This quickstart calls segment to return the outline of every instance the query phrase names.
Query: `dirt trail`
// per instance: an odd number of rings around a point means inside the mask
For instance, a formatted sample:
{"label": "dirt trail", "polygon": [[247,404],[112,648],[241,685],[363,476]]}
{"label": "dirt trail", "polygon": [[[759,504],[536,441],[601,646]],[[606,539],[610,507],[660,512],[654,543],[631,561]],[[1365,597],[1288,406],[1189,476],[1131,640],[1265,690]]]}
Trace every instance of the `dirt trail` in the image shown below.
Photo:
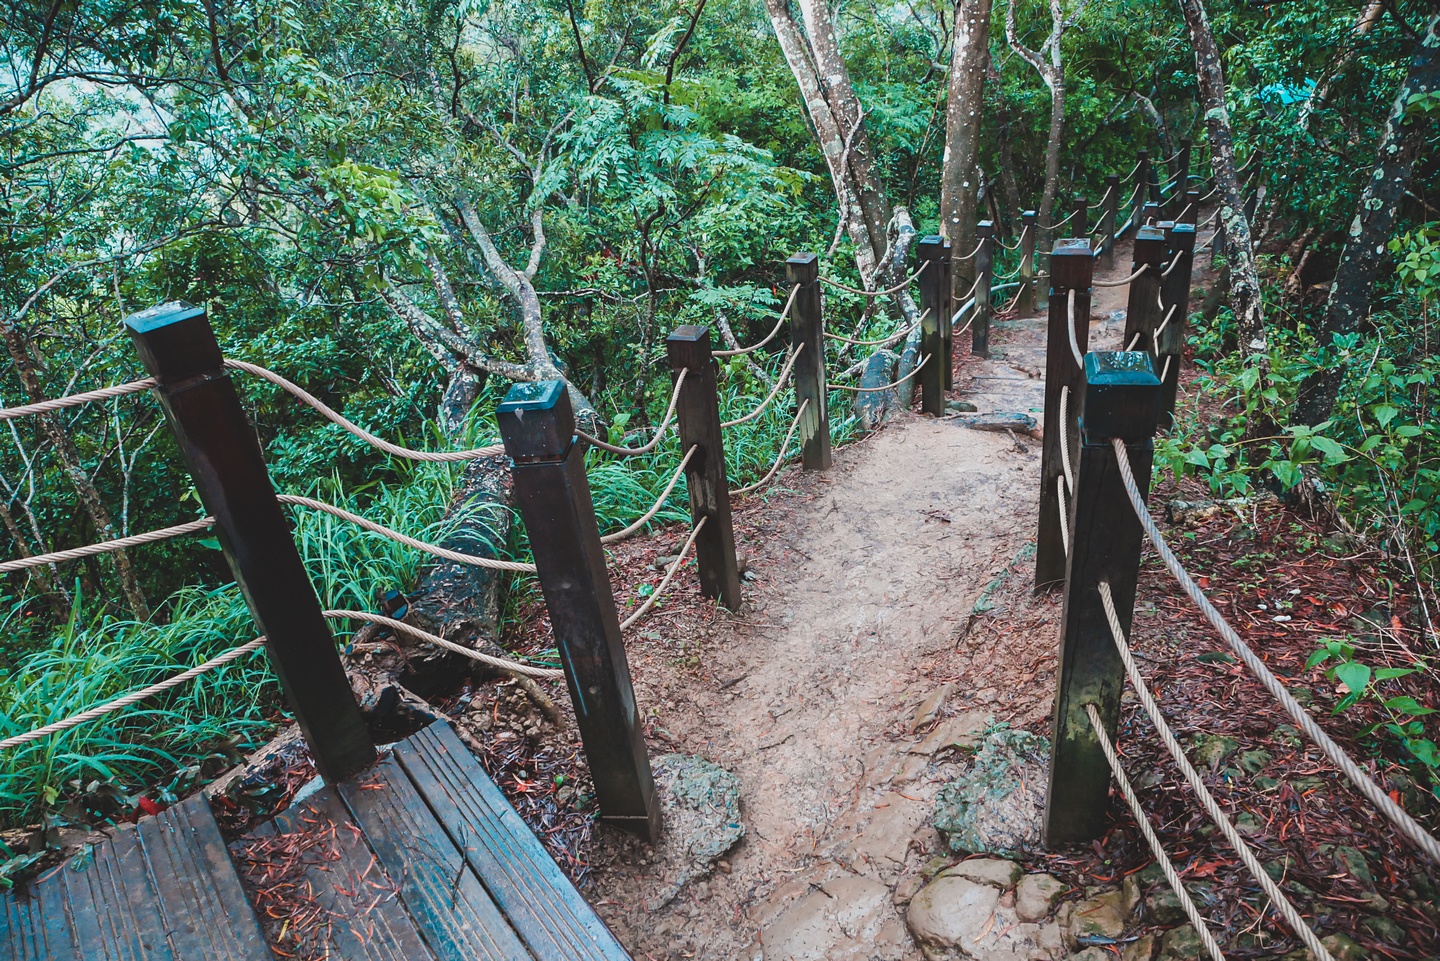
{"label": "dirt trail", "polygon": [[[1039,479],[1039,442],[906,413],[864,441],[839,449],[831,471],[813,476],[790,470],[783,480],[793,491],[736,515],[755,580],[739,616],[717,615],[711,624],[666,620],[630,647],[640,704],[650,716],[653,741],[715,762],[739,775],[746,836],[709,878],[691,883],[663,907],[669,868],[626,851],[598,864],[593,899],[637,958],[832,960],[920,959],[903,923],[904,902],[918,886],[920,867],[944,849],[929,822],[939,788],[959,770],[936,746],[947,726],[982,717],[1048,730],[1059,598],[1030,596],[1032,539]],[[993,359],[966,358],[958,368],[955,394],[984,411],[1037,412],[1043,401],[1044,318],[1028,317],[995,324]],[[1119,342],[1124,289],[1096,291],[1090,344],[1101,349]],[[1123,277],[1131,257],[1126,247],[1106,277]]]}

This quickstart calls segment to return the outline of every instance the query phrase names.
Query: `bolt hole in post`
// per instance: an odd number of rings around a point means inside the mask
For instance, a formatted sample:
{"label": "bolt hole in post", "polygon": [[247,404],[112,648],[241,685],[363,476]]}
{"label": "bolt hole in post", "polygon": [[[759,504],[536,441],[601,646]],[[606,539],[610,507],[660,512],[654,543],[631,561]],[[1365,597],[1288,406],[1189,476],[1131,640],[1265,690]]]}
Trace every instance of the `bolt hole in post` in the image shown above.
{"label": "bolt hole in post", "polygon": [[515,499],[531,543],[539,579],[580,732],[582,746],[594,780],[601,819],[652,842],[660,836],[661,816],[646,746],[644,742],[617,611],[584,463],[584,445],[576,438],[574,413],[563,381],[513,384],[496,413],[506,453],[512,458]]}
{"label": "bolt hole in post", "polygon": [[1049,849],[1090,841],[1104,834],[1111,770],[1086,714],[1086,705],[1093,705],[1114,741],[1125,671],[1114,643],[1098,585],[1107,581],[1126,634],[1130,628],[1144,530],[1131,506],[1116,460],[1112,439],[1124,441],[1131,469],[1147,494],[1151,469],[1160,385],[1147,352],[1095,352],[1087,355],[1082,383],[1083,411],[1079,424],[1079,457],[1068,519],[1071,545],[1066,570],[1052,753],[1043,838]]}

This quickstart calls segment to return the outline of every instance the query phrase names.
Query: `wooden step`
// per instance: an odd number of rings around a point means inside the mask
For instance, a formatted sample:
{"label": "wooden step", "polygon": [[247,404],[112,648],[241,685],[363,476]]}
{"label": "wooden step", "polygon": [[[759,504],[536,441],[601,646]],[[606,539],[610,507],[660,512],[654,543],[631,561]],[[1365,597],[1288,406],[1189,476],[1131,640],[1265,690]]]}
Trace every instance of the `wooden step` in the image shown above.
{"label": "wooden step", "polygon": [[92,846],[56,869],[5,894],[0,919],[0,959],[20,961],[176,961],[202,958],[220,961],[274,961],[246,898],[205,798],[197,795],[132,829],[122,829],[112,840]]}

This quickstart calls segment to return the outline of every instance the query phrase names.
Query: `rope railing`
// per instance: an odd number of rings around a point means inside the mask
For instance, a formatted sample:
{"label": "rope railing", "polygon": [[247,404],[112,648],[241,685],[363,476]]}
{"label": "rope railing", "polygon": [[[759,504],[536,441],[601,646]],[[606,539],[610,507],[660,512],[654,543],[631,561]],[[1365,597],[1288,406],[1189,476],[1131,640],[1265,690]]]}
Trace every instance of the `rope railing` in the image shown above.
{"label": "rope railing", "polygon": [[749,347],[720,350],[712,350],[711,355],[715,357],[725,357],[749,354],[765,346],[779,333],[785,322],[799,292],[800,285],[796,284],[792,288],[789,296],[782,310],[778,316],[775,326],[765,338]]}
{"label": "rope railing", "polygon": [[1069,407],[1070,389],[1069,385],[1063,385],[1060,396],[1059,409],[1059,421],[1064,435],[1060,446],[1063,478],[1067,487],[1073,495],[1075,491],[1075,477],[1072,465],[1070,451],[1070,428]]}
{"label": "rope railing", "polygon": [[913,324],[881,340],[867,341],[856,340],[827,331],[824,332],[824,337],[850,345],[870,347],[883,347],[896,342],[907,336],[923,323],[924,318],[930,313],[930,309],[926,308]]}
{"label": "rope railing", "polygon": [[1068,316],[1067,329],[1069,344],[1073,358],[1080,369],[1084,370],[1084,359],[1079,347],[1075,331],[1076,321],[1076,300],[1077,292],[1076,288],[1071,288],[1068,293],[1067,303]]}
{"label": "rope railing", "polygon": [[1142,265],[1123,279],[1110,281],[1092,280],[1092,286],[1103,288],[1113,288],[1126,286],[1142,275],[1149,269],[1149,265]]}
{"label": "rope railing", "polygon": [[1054,230],[1064,225],[1077,216],[1080,210],[1074,210],[1067,216],[1059,221],[1049,225],[1049,229]]}
{"label": "rope railing", "polygon": [[157,386],[154,378],[148,377],[126,383],[11,408],[0,408],[0,421],[6,421],[26,416],[42,414],[144,391]]}
{"label": "rope railing", "polygon": [[1124,350],[1128,352],[1135,349],[1142,337],[1142,333],[1138,331],[1135,332],[1130,341]]}
{"label": "rope railing", "polygon": [[695,453],[700,448],[694,444],[686,453],[671,476],[666,486],[652,506],[640,517],[622,530],[600,537],[601,544],[615,543],[631,536],[657,515],[667,500]]}
{"label": "rope railing", "polygon": [[1009,251],[1014,251],[1020,248],[1026,236],[1030,230],[1030,227],[1027,223],[1022,229],[1021,233],[1013,244],[1007,245],[1002,242],[997,240],[997,245],[1002,249]]}
{"label": "rope railing", "polygon": [[917,270],[896,285],[888,289],[871,291],[861,288],[850,287],[825,277],[818,277],[820,282],[834,288],[853,294],[869,298],[888,296],[899,292],[920,276],[930,264],[928,260],[922,262]]}
{"label": "rope railing", "polygon": [[1160,337],[1168,326],[1179,307],[1178,303],[1171,305],[1160,325],[1156,329],[1153,336],[1156,340]]}
{"label": "rope railing", "polygon": [[963,256],[958,256],[952,257],[952,262],[963,262],[974,258],[984,246],[985,241],[983,238],[970,253]]}
{"label": "rope railing", "polygon": [[1112,637],[1138,700],[1156,728],[1161,740],[1206,811],[1287,924],[1319,961],[1335,961],[1296,908],[1270,876],[1208,789],[1200,775],[1189,761],[1184,751],[1164,717],[1136,663],[1122,628],[1109,583],[1101,580],[1098,589]]}
{"label": "rope railing", "polygon": [[768,407],[788,381],[794,365],[799,355],[805,349],[805,343],[801,342],[791,351],[776,380],[771,390],[761,403],[749,413],[735,420],[722,422],[722,428],[730,428],[744,424],[760,416]]}
{"label": "rope railing", "polygon": [[709,517],[702,516],[692,529],[679,554],[669,567],[662,580],[641,606],[620,624],[621,631],[627,630],[642,618],[648,612],[664,593],[673,578],[683,564],[699,533],[703,528]]}
{"label": "rope railing", "polygon": [[207,516],[196,520],[150,532],[113,539],[77,548],[13,560],[0,563],[0,574],[70,561],[92,556],[124,550],[133,547],[165,540],[205,530],[213,525],[215,519]]}
{"label": "rope railing", "polygon": [[767,473],[759,480],[749,485],[728,491],[732,497],[750,493],[766,485],[778,472],[783,462],[794,434],[811,401],[807,398],[801,403],[783,440],[774,462]]}
{"label": "rope railing", "polygon": [[680,368],[677,374],[667,410],[650,441],[641,447],[633,448],[611,444],[578,429],[574,433],[594,446],[606,451],[618,454],[626,457],[642,455],[653,451],[664,437],[675,410],[682,386],[688,373],[688,368]]}
{"label": "rope railing", "polygon": [[227,359],[223,363],[228,368],[240,370],[261,378],[283,389],[343,429],[383,452],[406,459],[427,462],[459,462],[479,459],[504,453],[503,443],[462,451],[430,452],[410,449],[384,440],[349,420],[292,381],[264,367],[239,360]]}
{"label": "rope railing", "polygon": [[1174,355],[1167,354],[1162,369],[1159,379],[1163,382],[1168,378],[1168,374],[1171,364]]}
{"label": "rope railing", "polygon": [[1144,503],[1129,464],[1123,440],[1113,440],[1121,479],[1131,504],[1148,538],[1166,567],[1209,622],[1297,725],[1321,750],[1324,755],[1352,781],[1363,796],[1384,815],[1429,858],[1440,864],[1440,841],[1430,834],[1381,789],[1349,755],[1320,727],[1231,626],[1188,573],[1168,545]]}
{"label": "rope railing", "polygon": [[1087,210],[1095,210],[1103,207],[1110,196],[1114,191],[1114,186],[1109,186],[1098,202],[1094,204],[1087,205]]}
{"label": "rope railing", "polygon": [[532,563],[516,562],[478,556],[455,551],[423,541],[369,520],[363,516],[327,503],[303,496],[280,494],[275,497],[281,503],[310,508],[330,515],[409,547],[445,559],[466,565],[518,573],[536,573],[536,566]]}
{"label": "rope railing", "polygon": [[1056,489],[1056,494],[1059,507],[1059,525],[1064,555],[1069,558],[1071,551],[1071,542],[1069,526],[1069,510],[1063,482],[1064,478],[1057,478]]}
{"label": "rope railing", "polygon": [[369,612],[350,610],[327,610],[322,613],[328,618],[346,618],[387,628],[397,633],[406,634],[481,663],[508,674],[540,679],[558,679],[564,676],[562,669],[538,667],[487,654],[454,642],[400,620]]}
{"label": "rope railing", "polygon": [[1183,257],[1177,254],[1171,258],[1170,262],[1162,269],[1160,276],[1167,279],[1171,273],[1184,261]]}
{"label": "rope railing", "polygon": [[1118,786],[1162,872],[1176,894],[1187,917],[1195,929],[1212,961],[1224,961],[1224,955],[1193,900],[1185,889],[1179,874],[1162,845],[1138,798],[1136,791],[1126,775],[1115,747],[1105,731],[1097,710],[1093,704],[1085,704],[1085,711]]}
{"label": "rope railing", "polygon": [[873,387],[862,387],[839,384],[828,384],[830,388],[843,390],[856,393],[870,393],[886,391],[897,387],[915,376],[925,365],[931,359],[931,355],[924,355],[910,372],[892,383],[883,386]]}

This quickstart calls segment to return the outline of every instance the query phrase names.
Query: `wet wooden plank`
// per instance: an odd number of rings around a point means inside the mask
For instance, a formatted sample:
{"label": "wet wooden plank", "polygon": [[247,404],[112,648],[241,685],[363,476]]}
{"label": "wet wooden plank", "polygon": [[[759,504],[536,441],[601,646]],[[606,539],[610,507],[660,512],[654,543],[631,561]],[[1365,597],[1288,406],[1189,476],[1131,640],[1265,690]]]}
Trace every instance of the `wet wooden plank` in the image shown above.
{"label": "wet wooden plank", "polygon": [[528,961],[532,958],[467,861],[393,756],[382,760],[374,770],[341,785],[340,793],[390,878],[398,878],[401,899],[440,961]]}
{"label": "wet wooden plank", "polygon": [[[322,939],[332,958],[348,961],[437,961],[436,956],[427,946],[399,898],[399,888],[378,863],[362,832],[351,818],[339,796],[328,787],[275,819],[269,830],[277,835],[312,832],[321,839],[304,874],[329,922]],[[403,846],[409,839],[397,839]]]}
{"label": "wet wooden plank", "polygon": [[539,958],[549,961],[630,961],[630,956],[566,877],[449,725],[439,721],[396,746],[396,758],[430,807],[527,947]]}
{"label": "wet wooden plank", "polygon": [[75,945],[65,908],[63,882],[41,883],[32,880],[5,894],[3,898],[3,909],[0,913],[0,948],[6,961],[80,961],[80,954]]}
{"label": "wet wooden plank", "polygon": [[159,897],[158,903],[175,956],[180,959],[203,958],[212,961],[270,961],[273,957],[232,864],[206,798],[198,794],[158,816],[141,821],[138,831]]}
{"label": "wet wooden plank", "polygon": [[151,882],[137,830],[127,830],[119,833],[109,842],[93,846],[88,853],[76,857],[51,880],[59,879],[63,885],[75,941],[88,959],[111,961],[176,961],[167,941],[157,893]]}

